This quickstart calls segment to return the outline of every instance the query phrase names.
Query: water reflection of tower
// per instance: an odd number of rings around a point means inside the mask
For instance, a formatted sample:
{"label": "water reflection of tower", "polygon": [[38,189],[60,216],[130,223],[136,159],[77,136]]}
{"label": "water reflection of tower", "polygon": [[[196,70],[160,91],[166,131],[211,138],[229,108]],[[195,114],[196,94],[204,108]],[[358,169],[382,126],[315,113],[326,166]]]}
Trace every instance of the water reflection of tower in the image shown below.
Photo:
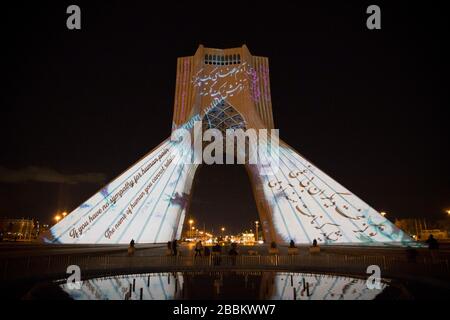
{"label": "water reflection of tower", "polygon": [[275,279],[274,272],[263,272],[261,278],[260,292],[259,294],[260,300],[265,300],[270,299],[273,297],[274,291],[274,283]]}
{"label": "water reflection of tower", "polygon": [[122,276],[125,281],[125,287],[122,286],[122,283],[117,282],[119,290],[126,301],[127,300],[163,300],[180,299],[183,283],[183,277],[181,273],[173,272],[175,273],[146,274],[135,276]]}
{"label": "water reflection of tower", "polygon": [[174,299],[182,299],[183,288],[183,284],[180,280],[179,275],[181,275],[181,273],[175,272],[173,273],[172,273],[174,284],[174,291],[173,295]]}

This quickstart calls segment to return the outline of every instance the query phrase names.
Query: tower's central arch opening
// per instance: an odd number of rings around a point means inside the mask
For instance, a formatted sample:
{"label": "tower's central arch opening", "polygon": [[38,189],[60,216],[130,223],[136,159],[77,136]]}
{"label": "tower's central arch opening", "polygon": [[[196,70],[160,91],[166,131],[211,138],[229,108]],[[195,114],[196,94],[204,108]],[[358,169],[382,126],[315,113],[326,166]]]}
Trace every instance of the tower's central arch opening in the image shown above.
{"label": "tower's central arch opening", "polygon": [[[203,165],[197,169],[191,194],[191,203],[189,209],[188,217],[191,216],[196,222],[196,227],[200,230],[204,229],[217,235],[221,234],[220,228],[225,227],[225,234],[237,234],[244,231],[254,229],[255,221],[259,220],[258,213],[253,194],[249,178],[244,165],[233,164],[235,165]],[[189,225],[185,223],[185,228],[189,228]]]}
{"label": "tower's central arch opening", "polygon": [[[239,152],[234,145],[234,164],[214,164],[210,165],[204,164],[197,169],[191,192],[191,200],[187,214],[189,218],[185,220],[183,234],[189,235],[191,226],[186,222],[193,218],[196,222],[195,230],[199,229],[220,236],[224,234],[236,234],[246,231],[253,230],[254,222],[258,220],[258,212],[246,167],[242,164],[237,164],[236,154]],[[246,122],[242,114],[237,111],[228,101],[222,100],[213,108],[206,112],[202,119],[202,130],[218,129],[225,138],[227,129],[239,129],[246,130]],[[224,140],[222,155],[225,159],[226,149]],[[203,148],[208,144],[204,141]]]}

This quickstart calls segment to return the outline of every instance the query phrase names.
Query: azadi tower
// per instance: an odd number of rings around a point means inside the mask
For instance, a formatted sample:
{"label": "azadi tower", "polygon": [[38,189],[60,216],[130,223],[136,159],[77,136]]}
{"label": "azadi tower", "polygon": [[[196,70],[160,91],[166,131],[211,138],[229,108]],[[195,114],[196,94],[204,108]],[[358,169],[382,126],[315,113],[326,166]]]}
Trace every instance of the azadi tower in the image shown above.
{"label": "azadi tower", "polygon": [[[368,244],[373,243],[405,243],[413,240],[358,197],[327,175],[280,139],[279,147],[261,148],[258,155],[261,160],[255,164],[245,163],[252,186],[265,240],[286,243],[292,239],[297,243],[310,243],[315,239],[321,244],[344,243]],[[45,242],[60,243],[116,244],[127,243],[133,238],[137,243],[163,243],[180,237],[186,215],[189,208],[191,188],[199,164],[192,164],[195,136],[190,143],[179,137],[167,139],[59,222],[43,237]],[[194,56],[178,58],[172,134],[183,130],[192,132],[215,128],[223,132],[228,129],[274,129],[270,91],[268,58],[251,55],[246,45],[239,48],[223,49],[199,47]],[[270,134],[270,142],[275,141]],[[266,143],[268,147],[276,144]]]}

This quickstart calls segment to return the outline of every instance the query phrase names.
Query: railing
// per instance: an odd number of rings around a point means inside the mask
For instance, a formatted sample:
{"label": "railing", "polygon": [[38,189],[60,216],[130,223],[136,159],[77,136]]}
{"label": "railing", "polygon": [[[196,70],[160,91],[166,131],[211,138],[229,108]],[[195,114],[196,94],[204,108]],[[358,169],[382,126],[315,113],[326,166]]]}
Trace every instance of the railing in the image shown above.
{"label": "railing", "polygon": [[92,256],[84,255],[73,256],[67,255],[61,255],[26,257],[4,259],[0,260],[0,278],[6,281],[24,278],[44,278],[65,277],[68,266],[73,265],[79,266],[83,275],[105,275],[140,271],[144,272],[206,270],[239,269],[277,270],[320,272],[329,272],[347,274],[366,274],[367,266],[374,265],[379,266],[383,277],[401,277],[405,275],[418,276],[427,276],[448,277],[450,269],[447,258],[421,257],[414,262],[407,261],[405,258],[396,256],[383,256],[328,254],[310,254],[308,255],[243,255],[235,256],[221,255],[205,257],[183,256],[121,256],[99,255]]}

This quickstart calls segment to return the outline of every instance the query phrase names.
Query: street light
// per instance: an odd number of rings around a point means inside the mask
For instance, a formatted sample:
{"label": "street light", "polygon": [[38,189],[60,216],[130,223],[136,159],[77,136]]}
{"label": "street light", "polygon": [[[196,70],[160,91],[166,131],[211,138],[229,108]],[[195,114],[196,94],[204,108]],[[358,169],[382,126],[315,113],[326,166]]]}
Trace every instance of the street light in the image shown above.
{"label": "street light", "polygon": [[450,214],[450,209],[446,210],[446,212],[449,216]]}
{"label": "street light", "polygon": [[61,216],[60,215],[56,215],[54,218],[56,222],[59,222],[61,220]]}
{"label": "street light", "polygon": [[194,222],[193,218],[192,220],[191,218],[188,222],[190,226],[189,230],[190,230],[189,234],[190,232],[190,236],[192,239],[192,231],[191,230],[193,229],[192,225]]}
{"label": "street light", "polygon": [[63,218],[64,217],[68,214],[67,213],[65,210],[62,214]]}
{"label": "street light", "polygon": [[256,229],[256,238],[255,236],[256,242],[258,242],[259,238],[258,232],[259,222],[260,221],[255,221]]}
{"label": "street light", "polygon": [[387,213],[383,211],[381,211],[380,214],[384,217]]}

